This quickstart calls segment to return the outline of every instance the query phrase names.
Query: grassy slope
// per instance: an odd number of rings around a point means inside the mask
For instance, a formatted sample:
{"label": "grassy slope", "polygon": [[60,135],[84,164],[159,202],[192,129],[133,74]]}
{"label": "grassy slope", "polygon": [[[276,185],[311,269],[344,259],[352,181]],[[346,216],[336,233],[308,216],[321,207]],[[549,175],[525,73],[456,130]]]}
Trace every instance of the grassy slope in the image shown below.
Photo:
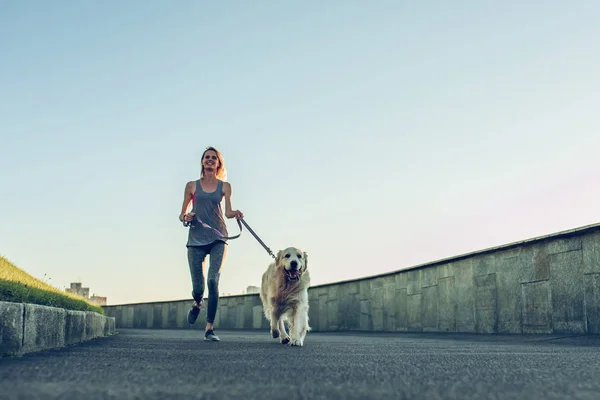
{"label": "grassy slope", "polygon": [[29,303],[62,308],[72,310],[89,311],[93,311],[104,314],[102,308],[87,301],[83,298],[73,294],[62,291],[33,277],[17,267],[5,258],[0,255],[0,301],[17,302]]}

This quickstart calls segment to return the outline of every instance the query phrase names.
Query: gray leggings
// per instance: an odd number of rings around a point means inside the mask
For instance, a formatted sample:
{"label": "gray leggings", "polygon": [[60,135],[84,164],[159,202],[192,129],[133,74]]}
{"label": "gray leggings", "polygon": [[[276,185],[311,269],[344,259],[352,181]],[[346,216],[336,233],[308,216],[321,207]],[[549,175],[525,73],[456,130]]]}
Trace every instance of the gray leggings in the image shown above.
{"label": "gray leggings", "polygon": [[188,247],[188,260],[193,288],[192,295],[195,301],[199,303],[202,301],[205,287],[204,273],[206,262],[206,256],[210,254],[210,262],[207,279],[209,296],[208,297],[207,322],[213,324],[215,319],[218,303],[219,295],[218,286],[221,269],[226,255],[226,244],[221,241],[216,241],[211,244],[200,246],[192,246]]}

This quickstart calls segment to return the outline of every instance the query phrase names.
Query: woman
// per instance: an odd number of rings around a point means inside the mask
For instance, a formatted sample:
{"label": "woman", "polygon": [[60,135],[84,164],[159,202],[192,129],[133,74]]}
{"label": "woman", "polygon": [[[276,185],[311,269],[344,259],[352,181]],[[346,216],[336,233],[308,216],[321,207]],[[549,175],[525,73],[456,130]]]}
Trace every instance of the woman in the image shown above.
{"label": "woman", "polygon": [[[188,182],[185,187],[184,199],[179,220],[185,224],[189,224],[188,240],[186,245],[193,290],[192,295],[195,302],[188,313],[188,322],[193,325],[198,317],[202,305],[205,286],[204,273],[205,257],[210,254],[210,263],[207,276],[208,290],[208,299],[207,320],[205,330],[205,340],[212,341],[220,340],[214,332],[214,324],[219,298],[218,285],[221,269],[225,259],[228,233],[222,214],[221,201],[225,198],[225,217],[238,219],[243,218],[243,213],[238,210],[233,210],[231,205],[232,187],[230,183],[226,182],[226,168],[222,154],[213,147],[207,147],[202,156],[200,179]],[[186,214],[191,201],[193,209]]]}

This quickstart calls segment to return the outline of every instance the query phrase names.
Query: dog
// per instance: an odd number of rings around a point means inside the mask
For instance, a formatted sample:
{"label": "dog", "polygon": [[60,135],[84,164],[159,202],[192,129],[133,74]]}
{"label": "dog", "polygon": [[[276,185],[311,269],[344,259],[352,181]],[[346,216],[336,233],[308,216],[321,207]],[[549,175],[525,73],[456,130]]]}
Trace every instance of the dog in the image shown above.
{"label": "dog", "polygon": [[[260,293],[264,315],[270,323],[270,333],[272,338],[280,338],[280,343],[295,346],[303,346],[306,335],[310,330],[308,314],[309,307],[308,298],[308,289],[310,285],[310,275],[308,269],[308,258],[307,253],[295,247],[289,247],[283,250],[278,251],[276,258],[262,275],[262,283]],[[289,329],[289,336],[286,330],[286,321]]]}

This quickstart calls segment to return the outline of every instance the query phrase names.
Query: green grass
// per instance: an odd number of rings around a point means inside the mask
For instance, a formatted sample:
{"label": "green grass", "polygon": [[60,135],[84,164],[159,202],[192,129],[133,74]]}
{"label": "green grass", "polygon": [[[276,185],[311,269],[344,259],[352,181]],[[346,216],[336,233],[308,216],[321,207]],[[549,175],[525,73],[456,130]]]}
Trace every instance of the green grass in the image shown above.
{"label": "green grass", "polygon": [[84,298],[71,293],[65,292],[40,280],[33,277],[13,264],[5,258],[0,255],[0,301],[23,303],[28,303],[81,311],[94,311],[104,315],[103,309],[101,307],[91,303]]}

